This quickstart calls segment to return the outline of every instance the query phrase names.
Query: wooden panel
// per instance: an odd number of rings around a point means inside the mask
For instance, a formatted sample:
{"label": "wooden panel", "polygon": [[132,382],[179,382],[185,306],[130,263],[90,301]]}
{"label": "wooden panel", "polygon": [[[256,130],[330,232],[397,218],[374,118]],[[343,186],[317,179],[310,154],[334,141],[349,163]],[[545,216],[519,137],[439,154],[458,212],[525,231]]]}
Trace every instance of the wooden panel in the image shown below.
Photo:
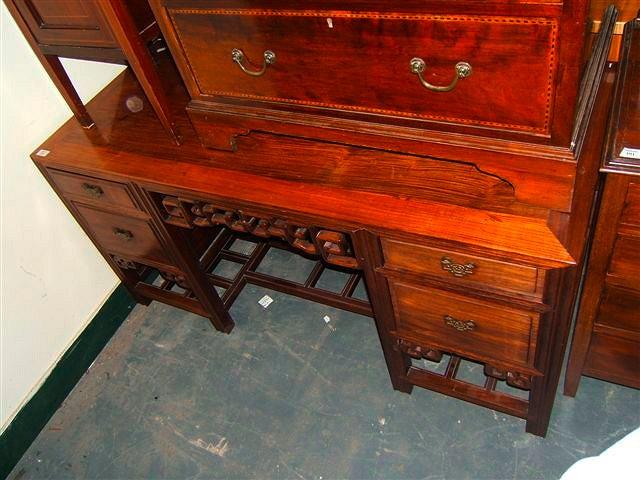
{"label": "wooden panel", "polygon": [[149,222],[144,220],[102,211],[85,205],[73,204],[82,217],[89,229],[94,235],[97,242],[108,252],[119,254],[134,260],[141,259],[167,265],[173,265],[159,242]]}
{"label": "wooden panel", "polygon": [[[538,135],[549,135],[557,51],[558,27],[555,20],[546,18],[487,17],[456,15],[422,15],[326,12],[305,10],[179,9],[168,9],[176,32],[201,96],[224,96],[430,120],[522,132]],[[425,80],[436,85],[449,85],[455,77],[455,64],[464,61],[472,65],[473,73],[449,92],[428,91],[410,70],[410,60],[415,57],[423,58],[426,63]],[[242,49],[248,69],[257,70],[263,63],[263,53],[269,49],[276,54],[276,63],[267,67],[265,74],[259,77],[247,75],[231,60],[232,49]]]}
{"label": "wooden panel", "polygon": [[79,199],[92,201],[102,205],[138,209],[127,189],[126,185],[111,181],[54,170],[48,171],[56,184],[64,193],[72,195]]}
{"label": "wooden panel", "polygon": [[449,250],[445,250],[401,242],[383,238],[381,240],[387,267],[396,269],[439,277],[465,284],[509,290],[532,295],[540,295],[541,291],[538,287],[538,272],[536,268],[499,261]]}
{"label": "wooden panel", "polygon": [[640,227],[640,183],[629,182],[627,194],[625,201],[625,206],[620,221],[621,223]]}
{"label": "wooden panel", "polygon": [[637,335],[635,339],[618,336],[595,330],[592,337],[584,369],[585,374],[633,387],[640,388],[640,346]]}
{"label": "wooden panel", "polygon": [[624,289],[613,286],[606,286],[604,292],[596,319],[596,324],[606,325],[612,327],[640,333],[640,291],[638,292]]}
{"label": "wooden panel", "polygon": [[397,335],[420,339],[427,346],[438,348],[483,360],[495,360],[511,364],[532,366],[538,325],[538,314],[501,306],[492,303],[434,289],[412,286],[390,280],[390,286],[396,317]]}
{"label": "wooden panel", "polygon": [[117,44],[100,10],[96,0],[13,0],[37,41],[42,44],[55,45],[68,45],[106,47],[117,47]]}
{"label": "wooden panel", "polygon": [[640,238],[619,235],[616,240],[614,247],[608,272],[608,278],[613,281],[619,284],[621,283],[629,287],[640,291]]}

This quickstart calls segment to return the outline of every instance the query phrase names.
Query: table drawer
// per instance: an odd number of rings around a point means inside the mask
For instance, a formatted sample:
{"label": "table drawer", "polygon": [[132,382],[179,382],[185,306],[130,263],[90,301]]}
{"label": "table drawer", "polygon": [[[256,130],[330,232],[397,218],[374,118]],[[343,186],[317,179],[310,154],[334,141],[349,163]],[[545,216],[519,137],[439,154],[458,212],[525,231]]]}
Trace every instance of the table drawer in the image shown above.
{"label": "table drawer", "polygon": [[13,0],[32,33],[39,43],[49,45],[71,45],[84,47],[88,46],[116,48],[118,45],[96,0],[66,0],[62,1],[44,0]]}
{"label": "table drawer", "polygon": [[[394,116],[484,127],[542,135],[548,135],[555,81],[558,27],[555,19],[506,17],[334,11],[262,9],[258,7],[269,2],[252,2],[254,9],[168,7],[167,11],[176,38],[175,53],[184,57],[188,70],[182,73],[193,78],[191,95],[196,98],[229,97],[302,105],[327,109],[376,114],[383,116]],[[432,86],[451,88],[446,92]]]}
{"label": "table drawer", "polygon": [[95,241],[110,253],[115,253],[134,260],[147,260],[166,265],[173,264],[161,245],[151,225],[147,220],[106,212],[89,206],[73,204],[85,222],[89,230],[93,233]]}
{"label": "table drawer", "polygon": [[542,292],[541,283],[538,270],[533,267],[519,265],[452,251],[423,246],[381,238],[385,261],[385,267],[434,276],[469,285],[481,286],[518,292],[530,295],[540,296]]}
{"label": "table drawer", "polygon": [[55,170],[48,170],[50,175],[57,187],[65,193],[106,206],[112,206],[136,209],[137,208],[125,184]]}
{"label": "table drawer", "polygon": [[422,341],[428,346],[487,361],[496,360],[506,363],[532,367],[540,314],[502,306],[493,303],[431,288],[426,288],[390,281],[390,287],[396,318],[397,335]]}

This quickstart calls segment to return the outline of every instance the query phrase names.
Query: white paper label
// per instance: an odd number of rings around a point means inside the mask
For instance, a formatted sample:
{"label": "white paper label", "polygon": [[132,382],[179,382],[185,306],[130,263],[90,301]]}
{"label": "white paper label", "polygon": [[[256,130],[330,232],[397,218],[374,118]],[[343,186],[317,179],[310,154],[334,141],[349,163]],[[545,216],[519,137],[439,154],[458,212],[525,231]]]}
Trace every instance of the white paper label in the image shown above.
{"label": "white paper label", "polygon": [[266,295],[262,297],[258,302],[262,307],[266,309],[274,300],[270,297],[270,296]]}
{"label": "white paper label", "polygon": [[620,153],[620,157],[630,158],[635,159],[640,159],[640,149],[636,149],[628,148],[625,147]]}
{"label": "white paper label", "polygon": [[330,318],[328,315],[325,315],[323,318],[325,322],[325,323],[329,323],[331,319]]}
{"label": "white paper label", "polygon": [[36,152],[36,155],[41,157],[45,157],[49,155],[50,151],[45,149],[41,149]]}

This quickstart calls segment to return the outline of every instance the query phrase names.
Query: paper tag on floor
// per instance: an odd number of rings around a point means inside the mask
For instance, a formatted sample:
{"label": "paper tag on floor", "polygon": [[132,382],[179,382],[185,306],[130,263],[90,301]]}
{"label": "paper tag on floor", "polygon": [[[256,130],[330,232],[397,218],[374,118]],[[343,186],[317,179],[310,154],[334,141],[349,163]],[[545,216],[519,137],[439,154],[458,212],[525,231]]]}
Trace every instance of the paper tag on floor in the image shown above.
{"label": "paper tag on floor", "polygon": [[331,319],[328,315],[325,315],[323,318],[325,322],[325,323],[329,323]]}
{"label": "paper tag on floor", "polygon": [[266,295],[262,297],[258,302],[262,307],[266,309],[274,300],[270,296]]}
{"label": "paper tag on floor", "polygon": [[636,149],[624,147],[622,151],[621,151],[619,156],[622,157],[634,159],[640,159],[640,149]]}

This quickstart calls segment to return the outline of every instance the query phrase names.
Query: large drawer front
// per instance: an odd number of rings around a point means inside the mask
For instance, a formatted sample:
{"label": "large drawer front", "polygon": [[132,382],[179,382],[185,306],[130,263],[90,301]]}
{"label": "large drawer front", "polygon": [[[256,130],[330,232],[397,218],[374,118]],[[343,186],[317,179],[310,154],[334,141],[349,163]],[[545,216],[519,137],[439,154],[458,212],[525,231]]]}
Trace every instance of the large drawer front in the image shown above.
{"label": "large drawer front", "polygon": [[489,302],[430,288],[423,288],[390,281],[390,288],[396,316],[396,328],[399,336],[421,341],[428,346],[478,358],[482,360],[496,360],[511,364],[516,364],[533,367],[536,339],[539,320],[539,314],[501,306]]}
{"label": "large drawer front", "polygon": [[[303,105],[487,127],[543,135],[549,133],[556,65],[557,24],[554,19],[452,15],[329,12],[305,10],[205,9],[167,8],[179,43],[196,82],[200,97],[223,96]],[[466,61],[473,68],[470,76],[460,79],[450,92],[430,91],[409,68],[413,58],[421,58],[425,64],[423,75],[425,81],[436,86],[449,86],[456,76],[455,65]],[[261,76],[246,74],[231,58],[234,48],[244,53],[243,65],[253,72],[261,70],[267,50],[275,53],[275,63],[268,65]]]}
{"label": "large drawer front", "polygon": [[501,289],[534,296],[541,295],[541,286],[538,277],[538,270],[533,267],[514,264],[449,250],[444,250],[432,247],[423,246],[381,238],[385,261],[385,267],[402,271],[424,274],[466,285],[471,285],[483,288]]}
{"label": "large drawer front", "polygon": [[108,252],[118,254],[134,260],[147,260],[165,265],[172,265],[157,238],[149,222],[145,220],[107,212],[83,205],[75,204],[75,208],[83,218],[89,229],[94,235],[96,241]]}

